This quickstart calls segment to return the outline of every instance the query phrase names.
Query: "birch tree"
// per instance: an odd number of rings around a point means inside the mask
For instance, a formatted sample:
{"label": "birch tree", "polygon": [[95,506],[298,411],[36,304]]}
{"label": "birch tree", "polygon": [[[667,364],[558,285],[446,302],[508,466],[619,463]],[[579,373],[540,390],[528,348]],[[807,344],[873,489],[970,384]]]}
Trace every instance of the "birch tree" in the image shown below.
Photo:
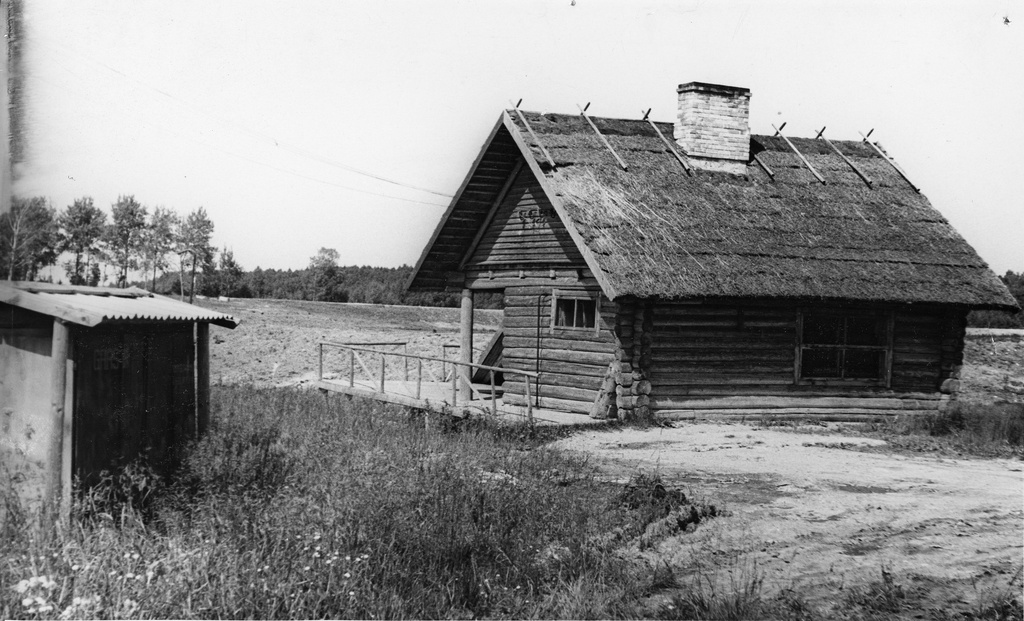
{"label": "birch tree", "polygon": [[214,248],[211,243],[214,225],[207,215],[203,207],[198,207],[179,223],[176,238],[176,250],[179,257],[179,271],[183,295],[184,287],[184,273],[187,268],[190,273],[189,303],[194,303],[196,278],[197,272],[212,265],[214,254]]}
{"label": "birch tree", "polygon": [[13,199],[10,211],[0,216],[0,263],[5,267],[6,280],[34,280],[42,267],[55,264],[57,257],[57,228],[55,211],[42,196],[25,199]]}
{"label": "birch tree", "polygon": [[111,260],[118,269],[117,285],[122,288],[127,287],[128,271],[138,269],[145,237],[147,209],[130,194],[119,197],[112,207],[112,223],[106,227],[104,239],[107,245],[107,252]]}

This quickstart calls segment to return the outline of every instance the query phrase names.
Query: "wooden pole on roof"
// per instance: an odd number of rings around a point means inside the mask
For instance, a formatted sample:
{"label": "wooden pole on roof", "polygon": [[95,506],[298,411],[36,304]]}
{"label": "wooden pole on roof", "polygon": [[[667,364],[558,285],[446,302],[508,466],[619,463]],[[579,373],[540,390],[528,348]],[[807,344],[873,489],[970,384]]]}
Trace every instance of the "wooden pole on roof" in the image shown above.
{"label": "wooden pole on roof", "polygon": [[588,123],[603,143],[606,148],[610,151],[620,166],[624,171],[628,171],[628,166],[617,153],[608,141],[606,137],[604,136],[586,113],[586,109],[589,108],[590,102],[585,107],[581,107],[577,104],[581,115]]}
{"label": "wooden pole on roof", "polygon": [[675,149],[672,144],[662,133],[655,123],[648,118],[651,110],[650,108],[644,113],[643,120],[648,122],[653,129],[664,144],[668,152],[672,154],[683,167],[688,175],[692,175],[693,171],[689,165]]}
{"label": "wooden pole on roof", "polygon": [[785,127],[786,123],[783,123],[780,127],[776,128],[773,124],[772,126],[776,133],[775,135],[781,137],[791,149],[812,173],[819,182],[823,184],[827,184],[825,180],[814,168],[810,163],[788,138],[781,133],[781,130]]}
{"label": "wooden pole on roof", "polygon": [[824,126],[817,134],[816,138],[824,141],[836,154],[840,156],[843,161],[867,184],[869,188],[872,187],[872,180],[864,173],[828,139],[823,135],[826,128]]}
{"label": "wooden pole on roof", "polygon": [[868,144],[886,161],[891,165],[912,188],[915,192],[920,193],[921,190],[913,183],[899,165],[880,148],[877,144],[870,141],[869,137],[873,131],[873,129],[866,134],[861,133],[864,142]]}
{"label": "wooden pole on roof", "polygon": [[766,163],[761,160],[757,153],[752,156],[754,160],[773,181],[775,177],[775,173],[768,167]]}
{"label": "wooden pole on roof", "polygon": [[551,168],[555,168],[556,166],[554,161],[550,154],[541,142],[524,115],[519,109],[522,99],[521,99],[515,104],[513,104],[513,108],[521,121],[528,131],[534,141],[541,151],[543,155],[548,162]]}

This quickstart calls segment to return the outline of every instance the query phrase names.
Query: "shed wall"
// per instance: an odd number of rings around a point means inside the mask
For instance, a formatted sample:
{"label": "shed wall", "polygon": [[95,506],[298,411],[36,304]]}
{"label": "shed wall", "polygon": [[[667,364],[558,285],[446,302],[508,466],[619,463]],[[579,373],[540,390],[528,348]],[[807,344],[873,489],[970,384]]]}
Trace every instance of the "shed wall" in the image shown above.
{"label": "shed wall", "polygon": [[16,483],[22,500],[32,504],[43,500],[46,488],[47,474],[53,466],[49,463],[47,451],[53,434],[61,432],[51,423],[51,353],[52,329],[32,328],[0,329],[0,438],[0,461],[5,469],[4,475]]}
{"label": "shed wall", "polygon": [[76,375],[74,460],[76,473],[85,480],[95,477],[101,470],[116,467],[144,453],[152,465],[159,468],[174,460],[178,445],[196,436],[193,324],[133,326],[98,327],[79,332],[75,342]]}

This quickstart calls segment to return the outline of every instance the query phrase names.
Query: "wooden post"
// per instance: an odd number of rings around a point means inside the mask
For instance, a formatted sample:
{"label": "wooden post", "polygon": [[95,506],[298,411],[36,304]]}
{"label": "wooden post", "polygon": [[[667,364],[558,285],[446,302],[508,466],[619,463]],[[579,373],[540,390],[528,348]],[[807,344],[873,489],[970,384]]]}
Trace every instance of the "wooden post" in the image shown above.
{"label": "wooden post", "polygon": [[457,365],[456,371],[453,375],[461,377],[463,384],[460,388],[464,402],[472,400],[471,387],[472,371],[473,353],[472,349],[473,341],[473,291],[465,288],[462,293],[460,334],[461,338],[460,347],[460,361],[464,365]]}
{"label": "wooden post", "polygon": [[355,353],[353,349],[350,349],[350,374],[349,372],[350,387],[354,387],[354,373],[355,357]]}
{"label": "wooden post", "polygon": [[[451,374],[452,382],[452,404],[453,408],[457,403],[458,387],[458,379],[459,375],[457,368],[455,368]],[[458,366],[453,364],[453,367],[459,367]]]}
{"label": "wooden post", "polygon": [[67,361],[70,343],[69,328],[63,320],[54,318],[51,352],[51,397],[50,420],[51,434],[47,454],[48,470],[46,497],[51,513],[55,518],[61,514],[61,502],[64,495],[62,491],[64,456],[64,436],[66,411]]}
{"label": "wooden post", "polygon": [[416,399],[420,399],[421,397],[422,375],[423,359],[417,359],[418,364],[417,373]]}
{"label": "wooden post", "polygon": [[404,366],[404,381],[408,383],[409,377],[409,368],[408,361],[409,363],[408,352],[408,347],[407,342],[404,346],[404,354],[403,358]]}
{"label": "wooden post", "polygon": [[322,381],[323,379],[323,342],[318,343],[318,379]]}
{"label": "wooden post", "polygon": [[496,388],[495,381],[495,373],[492,368],[490,371],[491,396],[492,406],[492,415],[497,416]]}
{"label": "wooden post", "polygon": [[385,392],[385,383],[386,361],[385,356],[383,352],[381,354],[381,363],[380,386],[380,392],[383,393]]}
{"label": "wooden post", "polygon": [[196,416],[197,436],[205,433],[209,427],[210,409],[210,357],[209,334],[209,323],[202,322],[196,324],[196,346],[195,350],[196,356]]}

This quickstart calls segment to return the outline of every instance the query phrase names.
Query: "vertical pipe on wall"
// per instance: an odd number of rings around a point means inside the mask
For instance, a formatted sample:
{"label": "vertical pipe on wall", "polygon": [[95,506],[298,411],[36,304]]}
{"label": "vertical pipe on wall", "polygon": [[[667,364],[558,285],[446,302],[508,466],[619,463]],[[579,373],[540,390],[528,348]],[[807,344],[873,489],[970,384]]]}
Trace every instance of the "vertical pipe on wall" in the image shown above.
{"label": "vertical pipe on wall", "polygon": [[473,291],[465,288],[462,293],[460,334],[461,338],[460,347],[460,361],[465,365],[457,365],[456,374],[461,378],[460,389],[464,403],[472,400],[471,387],[472,369],[470,365],[473,361],[473,353],[472,349],[473,339]]}
{"label": "vertical pipe on wall", "polygon": [[210,412],[210,361],[209,338],[209,323],[197,323],[195,347],[196,359],[195,365],[196,373],[196,421],[198,435],[204,434],[208,428]]}
{"label": "vertical pipe on wall", "polygon": [[66,410],[67,364],[70,342],[69,328],[63,320],[55,318],[53,324],[53,330],[51,352],[51,374],[50,393],[51,397],[50,418],[51,435],[47,453],[48,475],[46,497],[52,515],[56,517],[61,510],[61,502],[63,498],[62,484],[65,477],[63,470],[64,460],[64,437]]}

